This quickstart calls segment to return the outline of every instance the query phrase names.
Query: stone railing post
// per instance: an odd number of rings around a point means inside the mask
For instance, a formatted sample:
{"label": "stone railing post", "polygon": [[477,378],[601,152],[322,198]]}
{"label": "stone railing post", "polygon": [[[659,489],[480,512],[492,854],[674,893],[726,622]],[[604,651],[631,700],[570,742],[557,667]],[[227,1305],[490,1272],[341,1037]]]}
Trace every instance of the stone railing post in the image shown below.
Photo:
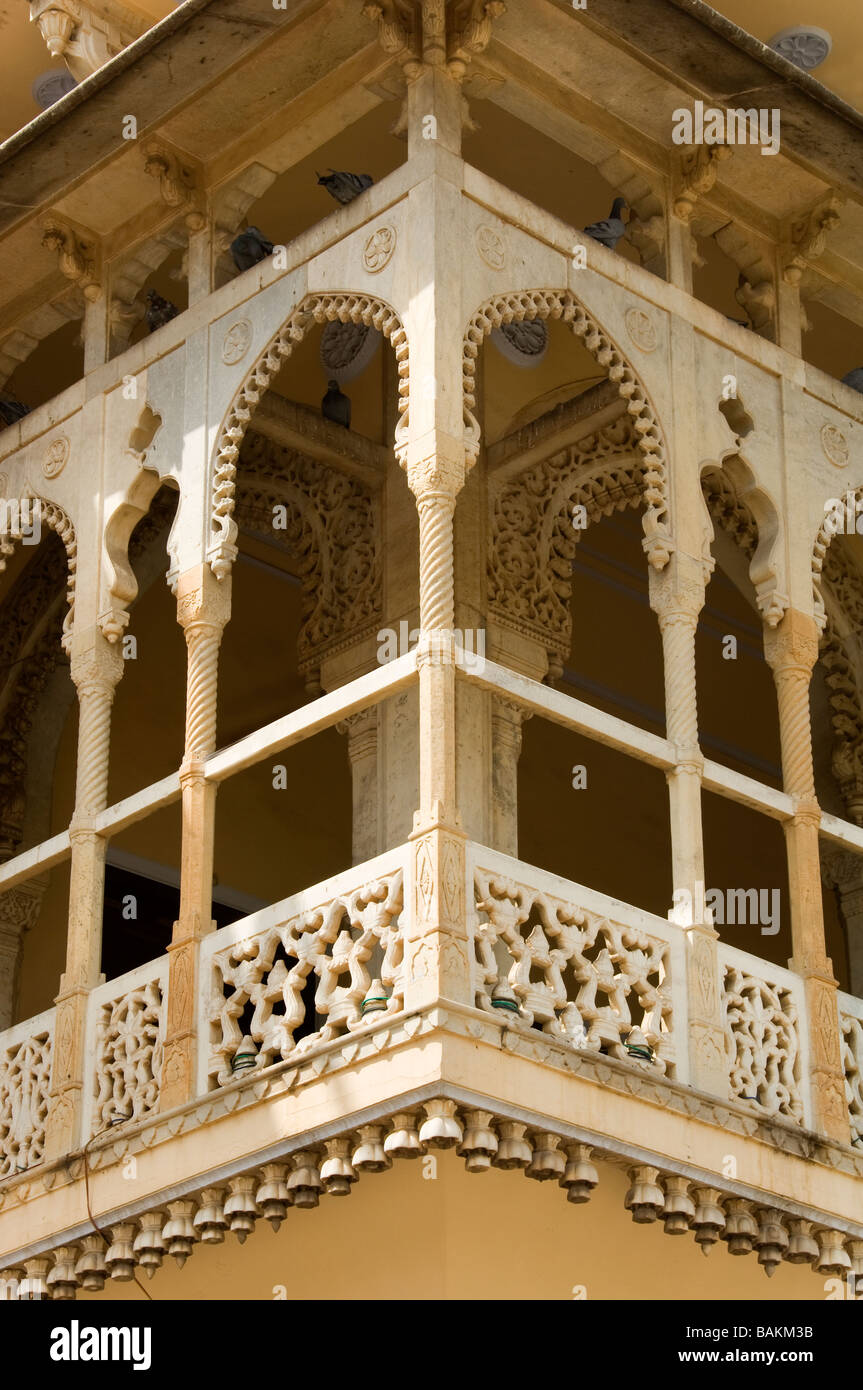
{"label": "stone railing post", "polygon": [[416,498],[419,517],[420,637],[418,648],[419,680],[420,801],[411,838],[414,846],[414,896],[406,944],[408,968],[406,1007],[429,1003],[440,997],[469,1001],[469,975],[465,888],[465,836],[456,803],[455,645],[454,632],[454,508],[465,474],[464,453],[451,459],[440,454],[408,468],[408,482]]}
{"label": "stone railing post", "polygon": [[166,1111],[193,1098],[196,1084],[197,1040],[195,1028],[200,940],[213,929],[212,898],[216,786],[205,781],[204,762],[216,748],[219,649],[224,628],[230,616],[231,591],[229,577],[217,581],[208,566],[200,566],[180,576],[177,592],[178,620],[185,632],[187,647],[187,683],[185,749],[180,774],[182,802],[182,833],[180,910],[168,951],[170,959],[167,1023],[160,1100],[160,1108]]}
{"label": "stone railing post", "polygon": [[109,644],[96,628],[73,636],[71,652],[71,674],[78,691],[79,724],[75,811],[70,827],[71,859],[66,966],[58,992],[50,1108],[46,1128],[46,1158],[52,1158],[71,1151],[82,1141],[80,1104],[85,1077],[84,1039],[88,994],[100,981],[100,970],[106,840],[95,828],[95,817],[107,806],[111,712],[115,690],[124,666],[119,646]]}
{"label": "stone railing post", "polygon": [[687,950],[687,991],[689,1010],[691,1084],[717,1095],[727,1095],[729,1081],[725,1057],[717,944],[718,934],[700,907],[704,902],[704,856],[701,811],[701,789],[704,761],[698,741],[695,641],[699,615],[704,603],[706,578],[703,563],[677,551],[663,571],[650,570],[650,603],[659,620],[663,651],[667,738],[674,750],[675,765],[668,773],[675,908],[671,915],[685,930]]}
{"label": "stone railing post", "polygon": [[776,629],[765,629],[765,657],[773,672],[778,701],[784,790],[793,800],[795,814],[784,825],[787,850],[793,956],[788,966],[803,978],[806,996],[810,1050],[810,1078],[815,1128],[841,1142],[850,1142],[849,1120],[845,1098],[835,980],[825,943],[818,835],[821,811],[816,800],[811,736],[809,692],[812,671],[818,658],[818,635],[815,619],[791,608]]}

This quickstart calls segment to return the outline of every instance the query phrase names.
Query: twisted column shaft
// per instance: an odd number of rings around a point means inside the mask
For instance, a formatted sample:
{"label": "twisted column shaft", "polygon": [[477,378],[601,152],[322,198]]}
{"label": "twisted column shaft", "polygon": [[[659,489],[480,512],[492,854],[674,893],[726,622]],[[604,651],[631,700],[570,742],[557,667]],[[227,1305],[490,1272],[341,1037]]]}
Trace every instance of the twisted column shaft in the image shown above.
{"label": "twisted column shaft", "polygon": [[420,495],[417,502],[419,517],[420,539],[419,567],[420,573],[420,617],[423,630],[451,630],[454,625],[454,560],[453,521],[455,502],[455,494],[433,492]]}

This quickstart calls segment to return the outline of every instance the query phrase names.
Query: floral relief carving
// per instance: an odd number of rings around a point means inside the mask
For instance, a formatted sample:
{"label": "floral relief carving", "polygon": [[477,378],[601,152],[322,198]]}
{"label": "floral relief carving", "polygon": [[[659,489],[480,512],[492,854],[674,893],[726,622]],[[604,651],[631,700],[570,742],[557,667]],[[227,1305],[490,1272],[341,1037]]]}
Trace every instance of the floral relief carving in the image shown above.
{"label": "floral relief carving", "polygon": [[407,417],[409,388],[409,361],[407,336],[398,316],[384,301],[359,293],[314,294],[303,300],[263,351],[234,399],[216,444],[213,462],[213,499],[212,530],[207,559],[217,579],[228,574],[235,558],[237,526],[233,516],[236,499],[236,469],[241,445],[255,407],[286,360],[313,324],[336,320],[363,324],[379,331],[391,342],[396,358],[399,381],[399,423],[396,429],[396,452],[401,456],[406,446]]}
{"label": "floral relief carving", "polygon": [[567,657],[571,638],[571,567],[581,530],[573,525],[573,507],[583,506],[590,523],[617,510],[644,505],[646,487],[645,468],[629,416],[623,415],[602,430],[558,452],[492,490],[487,569],[489,606],[501,623],[536,637],[538,629],[549,648]]}
{"label": "floral relief carving", "polygon": [[390,261],[395,251],[397,240],[396,229],[388,224],[379,228],[370,235],[364,246],[362,259],[364,268],[371,274],[379,273]]}
{"label": "floral relief carving", "polygon": [[[322,652],[342,639],[359,636],[366,628],[380,624],[382,607],[379,503],[361,484],[340,472],[250,430],[244,441],[235,516],[244,528],[284,542],[298,561],[302,577],[303,619],[299,643],[300,666],[304,671],[319,661]],[[285,529],[273,530],[274,508],[285,508]]]}
{"label": "floral relief carving", "polygon": [[843,468],[849,463],[850,450],[847,438],[837,427],[829,423],[822,425],[820,436],[823,451],[828,460],[837,467]]}
{"label": "floral relief carving", "polygon": [[222,360],[227,365],[235,365],[245,356],[251,344],[253,331],[251,322],[244,318],[237,321],[229,327],[225,334],[222,347]]}
{"label": "floral relief carving", "polygon": [[488,225],[480,225],[476,230],[475,239],[478,252],[483,261],[492,269],[499,270],[504,267],[506,260],[506,250],[503,238],[495,228]]}
{"label": "floral relief carving", "polygon": [[656,348],[658,341],[656,330],[653,321],[645,311],[635,307],[630,307],[625,313],[625,322],[628,334],[633,342],[638,348],[646,353],[650,353]]}
{"label": "floral relief carving", "polygon": [[46,451],[41,465],[44,476],[49,479],[57,477],[64,469],[69,459],[71,451],[71,444],[68,438],[64,436],[59,436],[51,442]]}

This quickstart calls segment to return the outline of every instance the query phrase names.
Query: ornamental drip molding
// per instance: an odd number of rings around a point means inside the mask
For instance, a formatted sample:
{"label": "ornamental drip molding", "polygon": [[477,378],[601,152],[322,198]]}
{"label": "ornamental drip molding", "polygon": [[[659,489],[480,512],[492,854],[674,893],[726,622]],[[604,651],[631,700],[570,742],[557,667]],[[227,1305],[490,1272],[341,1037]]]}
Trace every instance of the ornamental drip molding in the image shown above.
{"label": "ornamental drip molding", "polygon": [[473,411],[476,403],[475,386],[476,360],[484,338],[495,328],[515,322],[539,319],[562,319],[601,367],[605,369],[626,403],[641,460],[643,491],[646,507],[643,522],[645,537],[643,544],[650,563],[657,570],[665,567],[675,546],[670,533],[666,453],[664,439],[653,408],[636,373],[620,350],[570,292],[535,290],[496,296],[481,306],[468,325],[463,346],[463,380],[466,464],[470,468],[477,458],[480,444],[480,428]]}
{"label": "ornamental drip molding", "polygon": [[400,462],[406,449],[409,395],[409,356],[407,336],[400,319],[393,309],[381,300],[361,293],[309,295],[294,311],[260,356],[235,397],[216,445],[213,468],[212,533],[206,556],[213,572],[219,580],[229,573],[236,555],[237,524],[234,518],[237,461],[241,444],[256,406],[283,364],[314,323],[322,324],[334,320],[364,325],[378,331],[391,342],[396,357],[399,382],[399,419],[396,429],[395,450]]}

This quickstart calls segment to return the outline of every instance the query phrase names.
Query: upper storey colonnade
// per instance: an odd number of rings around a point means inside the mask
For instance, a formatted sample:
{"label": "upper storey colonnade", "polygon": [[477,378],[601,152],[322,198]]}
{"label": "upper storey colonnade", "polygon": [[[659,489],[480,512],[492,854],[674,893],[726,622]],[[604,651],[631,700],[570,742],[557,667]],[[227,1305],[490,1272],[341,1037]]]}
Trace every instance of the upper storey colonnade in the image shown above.
{"label": "upper storey colonnade", "polygon": [[[57,314],[81,325],[82,371],[0,434],[10,587],[21,577],[32,517],[65,546],[67,611],[54,595],[37,618],[67,656],[78,709],[74,791],[65,821],[44,791],[21,799],[22,778],[36,785],[33,719],[71,707],[50,669],[22,715],[7,684],[14,790],[4,802],[7,1004],[19,987],[24,926],[38,933],[40,893],[69,864],[63,977],[48,983],[36,1033],[18,1008],[9,1051],[47,1041],[39,1156],[55,1161],[111,1123],[111,1051],[124,1029],[114,1006],[148,990],[159,1044],[150,1090],[119,1085],[137,1123],[231,1083],[240,1043],[250,1028],[262,1067],[285,1061],[301,1037],[325,1048],[375,1017],[378,978],[390,1017],[421,1013],[440,999],[541,1036],[630,1063],[638,1029],[658,1075],[816,1133],[840,1151],[861,1135],[863,1043],[856,866],[860,852],[857,538],[839,530],[830,498],[863,499],[861,395],[801,355],[808,301],[861,322],[852,249],[860,208],[828,159],[798,162],[793,140],[768,159],[757,147],[677,149],[670,136],[671,77],[653,73],[655,111],[600,109],[589,60],[601,52],[623,80],[638,64],[609,34],[587,27],[578,63],[549,61],[573,16],[549,5],[524,14],[489,5],[423,6],[412,29],[400,10],[366,5],[365,18],[297,7],[306,50],[316,34],[340,49],[331,70],[309,85],[278,27],[257,56],[262,88],[271,62],[284,61],[293,99],[278,117],[261,98],[255,126],[220,128],[205,159],[194,118],[168,110],[91,173],[82,183],[52,175],[52,133],[46,125],[42,279],[10,301],[16,327],[0,341],[7,378],[22,395],[28,361],[41,353],[50,380]],[[232,780],[335,728],[346,739],[351,789],[350,859],[368,871],[322,895],[347,913],[348,932],[304,923],[287,956],[298,1019],[275,1034],[267,1006],[284,985],[265,949],[244,976],[243,943],[278,928],[279,903],[214,934],[217,820]],[[658,771],[668,783],[668,898],[658,909],[613,900],[586,888],[570,921],[561,907],[574,883],[519,862],[519,748],[531,716]],[[565,692],[579,621],[571,574],[583,531],[631,506],[641,514],[640,557],[661,651],[661,733]],[[748,600],[775,690],[780,785],[707,756],[700,735],[696,646],[719,556]],[[734,948],[705,907],[705,792],[778,823],[785,838],[789,967]],[[167,953],[116,999],[105,983],[102,929],[111,842],[178,807],[177,910]],[[556,152],[567,148],[630,204],[626,245],[612,251],[554,210],[463,156],[476,108],[528,124]],[[184,729],[164,778],[147,776],[147,750],[122,796],[113,795],[119,757],[114,718],[136,657],[136,615],[151,583],[172,594],[186,649]],[[279,529],[288,532],[281,579],[298,589],[298,670],[309,698],[288,712],[249,688],[248,718],[224,714],[244,658],[231,633],[265,619],[243,574],[271,566]],[[330,323],[381,335],[374,386],[358,381],[350,434],[313,413],[312,355]],[[356,200],[316,221],[301,177],[327,130],[331,157],[358,125],[391,164]],[[560,366],[548,390],[508,411],[490,353],[502,330],[523,324]],[[236,274],[226,252],[238,229],[280,209],[293,233],[256,266]],[[844,874],[848,965],[841,992],[827,947],[822,878]],[[146,335],[133,308],[169,262],[187,307]],[[834,800],[822,804],[809,698],[822,653]],[[108,188],[129,192],[125,216],[100,235],[86,220]],[[98,141],[134,95],[134,68],[121,97],[97,83]],[[706,241],[726,259],[744,321],[733,321],[721,273],[701,275]],[[407,156],[397,161],[375,125],[383,96],[392,102]],[[418,645],[381,664],[380,635],[416,626]],[[0,258],[17,256],[35,221],[9,219]],[[232,74],[212,79],[220,110],[230,105]],[[765,1016],[774,1041],[766,1059],[752,1052]],[[812,130],[846,119],[812,102]],[[13,142],[7,154],[14,189],[25,150]],[[763,165],[762,206],[742,196]],[[208,1011],[214,978],[227,1003]]]}

